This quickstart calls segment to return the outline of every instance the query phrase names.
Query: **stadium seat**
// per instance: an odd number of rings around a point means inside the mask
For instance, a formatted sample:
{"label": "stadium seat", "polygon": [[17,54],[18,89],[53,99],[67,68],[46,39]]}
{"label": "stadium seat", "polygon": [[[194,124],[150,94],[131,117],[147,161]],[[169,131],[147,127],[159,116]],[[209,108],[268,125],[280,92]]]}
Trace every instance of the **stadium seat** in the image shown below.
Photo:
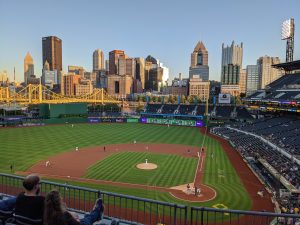
{"label": "stadium seat", "polygon": [[42,224],[42,219],[33,219],[26,217],[14,214],[14,219],[15,219],[14,223],[18,225],[42,225],[43,223]]}
{"label": "stadium seat", "polygon": [[13,211],[4,211],[0,210],[0,221],[1,223],[0,224],[3,223],[8,219],[13,216]]}

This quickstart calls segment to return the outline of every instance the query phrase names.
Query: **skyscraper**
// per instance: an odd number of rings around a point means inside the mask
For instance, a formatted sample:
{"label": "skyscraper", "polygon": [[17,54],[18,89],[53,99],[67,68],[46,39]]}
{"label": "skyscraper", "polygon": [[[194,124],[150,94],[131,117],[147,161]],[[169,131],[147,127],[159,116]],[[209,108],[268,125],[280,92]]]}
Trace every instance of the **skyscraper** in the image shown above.
{"label": "skyscraper", "polygon": [[222,45],[222,54],[221,75],[221,83],[224,84],[235,84],[233,85],[239,84],[240,69],[242,68],[243,52],[243,43],[241,43],[240,47],[239,45],[235,45],[233,40],[231,46],[228,46],[224,47],[224,42]]}
{"label": "skyscraper", "polygon": [[28,51],[24,59],[24,81],[26,85],[28,84],[28,80],[30,77],[30,76],[34,75],[34,63],[32,58],[30,54],[29,53]]}
{"label": "skyscraper", "polygon": [[240,72],[239,87],[240,85],[240,93],[244,93],[245,95],[246,91],[246,69],[241,69]]}
{"label": "skyscraper", "polygon": [[104,69],[105,68],[104,61],[104,54],[102,50],[98,49],[93,52],[93,70],[94,72],[100,70]]}
{"label": "skyscraper", "polygon": [[259,89],[259,78],[258,69],[258,65],[247,65],[246,69],[247,79],[247,92],[246,90],[247,95],[251,95],[252,94]]}
{"label": "skyscraper", "polygon": [[260,57],[257,61],[259,78],[259,88],[264,89],[266,86],[267,85],[281,77],[283,74],[277,69],[272,67],[273,64],[278,64],[280,63],[280,59],[278,57],[262,56],[264,57]]}
{"label": "skyscraper", "polygon": [[167,77],[168,79],[168,68],[161,65],[163,64],[158,60],[150,55],[146,58],[145,71],[145,89],[157,91],[159,91],[161,87],[164,83],[164,79]]}
{"label": "skyscraper", "polygon": [[145,59],[140,57],[141,58],[135,58],[136,64],[136,74],[135,79],[139,80],[140,82],[141,80],[142,89],[145,89]]}
{"label": "skyscraper", "polygon": [[133,79],[135,76],[135,59],[133,58],[129,58],[121,56],[118,60],[118,70],[117,74],[120,75],[130,75]]}
{"label": "skyscraper", "polygon": [[208,56],[208,52],[205,47],[203,43],[204,42],[198,42],[194,49],[193,53],[191,55],[191,63],[189,71],[189,77],[192,78],[196,75],[204,81],[208,81],[209,79],[209,75]]}
{"label": "skyscraper", "polygon": [[126,58],[126,56],[123,50],[114,50],[110,52],[109,53],[109,73],[110,75],[117,74],[118,72],[118,61],[120,57]]}
{"label": "skyscraper", "polygon": [[51,71],[55,70],[60,71],[62,71],[62,40],[54,36],[50,36],[48,37],[44,37],[42,38],[43,58],[43,66],[47,60]]}

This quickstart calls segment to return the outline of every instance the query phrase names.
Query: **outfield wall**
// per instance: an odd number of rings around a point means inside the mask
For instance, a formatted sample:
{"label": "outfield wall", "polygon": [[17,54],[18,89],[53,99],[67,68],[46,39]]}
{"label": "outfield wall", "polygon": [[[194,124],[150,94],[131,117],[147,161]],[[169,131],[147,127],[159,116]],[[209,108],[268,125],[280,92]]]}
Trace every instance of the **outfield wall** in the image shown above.
{"label": "outfield wall", "polygon": [[42,118],[54,118],[65,117],[69,115],[87,115],[87,103],[69,103],[67,104],[42,104],[38,106],[39,110],[39,116]]}

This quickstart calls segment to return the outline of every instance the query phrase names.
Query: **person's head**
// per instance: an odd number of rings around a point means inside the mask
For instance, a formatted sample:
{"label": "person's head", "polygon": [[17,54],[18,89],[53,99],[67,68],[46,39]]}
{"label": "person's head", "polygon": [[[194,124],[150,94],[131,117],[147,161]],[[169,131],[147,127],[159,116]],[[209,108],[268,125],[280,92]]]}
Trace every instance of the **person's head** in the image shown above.
{"label": "person's head", "polygon": [[59,224],[63,225],[65,224],[64,219],[63,212],[64,214],[64,208],[63,206],[61,197],[58,191],[56,190],[52,190],[46,195],[45,200],[44,219],[44,224],[49,225],[54,225]]}
{"label": "person's head", "polygon": [[25,193],[28,194],[33,194],[38,195],[40,191],[40,180],[39,176],[32,174],[30,175],[28,175],[23,181],[23,186],[25,189]]}

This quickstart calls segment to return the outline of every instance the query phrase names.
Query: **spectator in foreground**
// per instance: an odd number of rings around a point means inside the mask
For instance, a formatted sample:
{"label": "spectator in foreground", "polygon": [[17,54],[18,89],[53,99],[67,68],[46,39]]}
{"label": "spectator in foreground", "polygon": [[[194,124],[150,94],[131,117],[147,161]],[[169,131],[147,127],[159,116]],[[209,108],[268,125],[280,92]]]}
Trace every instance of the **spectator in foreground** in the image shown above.
{"label": "spectator in foreground", "polygon": [[32,174],[33,175],[29,175],[24,179],[23,184],[24,190],[26,191],[19,194],[16,199],[15,211],[15,215],[16,217],[20,216],[22,217],[26,217],[33,220],[41,220],[42,222],[44,210],[44,200],[45,198],[43,196],[39,196],[40,192],[40,180],[39,176]]}
{"label": "spectator in foreground", "polygon": [[21,193],[16,197],[12,197],[6,200],[0,202],[0,209],[4,213],[9,213],[10,217],[14,211],[16,221],[25,217],[25,219],[33,220],[35,224],[42,224],[43,215],[44,207],[44,196],[39,196],[40,188],[40,178],[36,175],[32,174],[24,178],[23,185],[25,191]]}
{"label": "spectator in foreground", "polygon": [[44,225],[91,225],[95,222],[101,220],[103,215],[104,207],[102,203],[102,199],[97,200],[93,210],[88,214],[86,214],[84,218],[80,220],[67,211],[65,204],[62,201],[62,199],[58,191],[54,190],[48,193],[45,199]]}

